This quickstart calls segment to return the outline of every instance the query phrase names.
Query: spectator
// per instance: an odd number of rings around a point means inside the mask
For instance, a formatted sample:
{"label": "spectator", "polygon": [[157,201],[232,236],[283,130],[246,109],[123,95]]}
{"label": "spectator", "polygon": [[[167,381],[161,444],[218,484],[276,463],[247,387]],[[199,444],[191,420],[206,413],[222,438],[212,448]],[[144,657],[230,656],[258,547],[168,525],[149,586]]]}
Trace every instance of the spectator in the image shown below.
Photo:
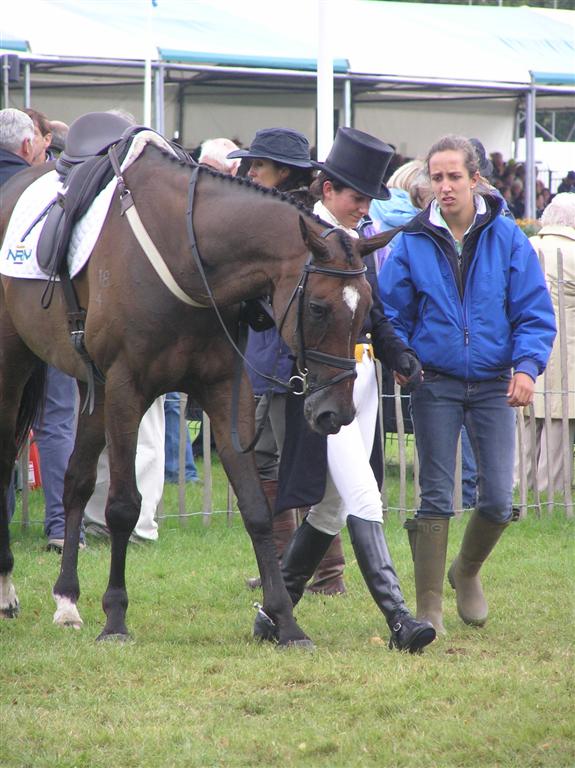
{"label": "spectator", "polygon": [[[568,193],[558,193],[541,216],[542,229],[529,240],[537,252],[541,251],[545,257],[545,274],[556,314],[559,313],[557,250],[561,250],[563,256],[565,311],[565,339],[568,355],[566,360],[569,392],[568,396],[569,446],[573,446],[575,435],[575,395],[573,391],[575,386],[575,195]],[[536,425],[537,484],[540,491],[547,491],[550,471],[555,491],[560,491],[564,486],[563,439],[563,410],[560,341],[559,336],[556,341],[547,366],[548,390],[546,397],[550,400],[551,426],[549,434],[545,427],[545,402],[543,377],[538,377],[534,402]],[[570,488],[573,483],[573,462],[572,457],[567,467],[567,484]],[[528,483],[533,485],[530,462],[528,462]],[[529,456],[530,434],[526,429],[527,452]],[[548,467],[548,451],[552,465]]]}
{"label": "spectator", "polygon": [[[46,393],[42,411],[37,417],[33,426],[37,446],[39,451],[45,503],[44,530],[48,540],[47,549],[62,552],[65,527],[65,516],[62,498],[65,472],[75,439],[77,386],[75,380],[52,366],[48,366]],[[44,115],[31,110],[32,116],[15,109],[0,110],[0,182],[4,183],[11,176],[34,163],[44,162],[46,158],[44,142],[40,141],[40,123],[44,124]],[[10,494],[12,507],[9,513],[13,514],[13,490]],[[39,124],[34,125],[34,114]]]}
{"label": "spectator", "polygon": [[575,171],[569,171],[562,181],[558,188],[558,193],[571,193],[575,192]]}
{"label": "spectator", "polygon": [[[277,384],[271,385],[261,374],[278,377],[284,381],[288,381],[294,369],[291,353],[275,326],[258,332],[250,329],[245,357],[250,364],[247,368],[256,400],[256,428],[262,430],[254,452],[261,483],[273,514],[273,539],[280,559],[297,526],[295,508],[276,509],[279,464],[284,443],[286,424],[286,389]],[[247,177],[262,186],[287,192],[309,206],[313,204],[308,188],[313,178],[309,142],[300,132],[287,128],[267,128],[257,131],[249,149],[234,150],[231,154],[232,158],[248,162]],[[341,538],[337,535],[317,568],[310,591],[333,595],[345,593],[343,574],[345,562]],[[252,588],[261,586],[260,578],[248,578],[248,585]]]}
{"label": "spectator", "polygon": [[58,120],[54,120],[50,122],[51,136],[52,136],[50,145],[48,149],[49,154],[53,159],[57,158],[64,149],[69,127],[66,123]]}
{"label": "spectator", "polygon": [[48,150],[52,139],[51,126],[50,122],[45,114],[37,110],[29,108],[24,110],[31,118],[33,122],[35,134],[34,139],[34,153],[31,165],[40,165],[52,159],[49,155]]}
{"label": "spectator", "polygon": [[229,154],[240,148],[232,141],[226,138],[216,138],[214,139],[209,139],[202,143],[198,160],[199,163],[208,165],[218,171],[229,174],[232,176],[236,175],[241,161],[240,158],[229,158]]}
{"label": "spectator", "polygon": [[[164,477],[166,483],[177,483],[179,479],[180,423],[180,394],[176,392],[171,392],[166,395],[164,404],[165,422],[165,464]],[[194,459],[193,451],[189,433],[184,419],[185,431],[185,462],[184,477],[186,482],[197,482],[198,474]]]}

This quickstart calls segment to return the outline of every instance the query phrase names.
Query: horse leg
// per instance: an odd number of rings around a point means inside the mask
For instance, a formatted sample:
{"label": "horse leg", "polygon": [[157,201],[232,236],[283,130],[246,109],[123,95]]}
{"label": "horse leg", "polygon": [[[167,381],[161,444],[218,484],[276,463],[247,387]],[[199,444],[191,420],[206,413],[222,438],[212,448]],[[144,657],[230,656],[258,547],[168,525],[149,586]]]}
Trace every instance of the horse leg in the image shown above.
{"label": "horse leg", "polygon": [[106,523],[111,535],[111,560],[108,584],[101,603],[106,616],[106,624],[97,640],[112,638],[125,641],[129,636],[125,620],[128,604],[128,597],[125,581],[126,554],[130,536],[139,518],[141,499],[136,483],[135,460],[139,425],[143,414],[152,403],[143,399],[129,383],[128,374],[113,376],[108,370],[106,388],[106,412],[105,417],[108,440],[110,475],[110,486],[105,515]]}
{"label": "horse leg", "polygon": [[[66,518],[64,546],[59,575],[53,589],[53,596],[56,603],[56,610],[54,614],[54,623],[63,626],[70,626],[79,629],[83,623],[77,608],[80,591],[78,573],[78,552],[83,511],[94,490],[96,480],[97,464],[99,456],[105,444],[103,386],[96,386],[94,409],[92,413],[80,413],[74,447],[65,476],[63,502]],[[86,385],[80,383],[80,402],[84,401]]]}
{"label": "horse leg", "polygon": [[[206,402],[206,409],[210,418],[221,460],[238,499],[238,503],[244,524],[251,539],[259,569],[263,591],[263,606],[265,613],[273,619],[279,629],[279,646],[313,647],[313,643],[297,624],[293,616],[293,605],[284,584],[272,535],[271,513],[259,479],[253,454],[241,454],[236,452],[230,441],[229,406],[231,395],[231,387],[229,382],[211,389]],[[239,423],[253,423],[253,398],[243,398],[240,406],[241,414],[238,418]],[[251,406],[251,420],[248,414]]]}
{"label": "horse leg", "polygon": [[14,560],[10,545],[9,525],[11,512],[8,508],[8,490],[12,478],[18,445],[27,438],[28,431],[41,399],[44,381],[45,368],[23,343],[17,335],[5,310],[0,315],[0,618],[15,618],[19,609],[19,602],[12,578]]}

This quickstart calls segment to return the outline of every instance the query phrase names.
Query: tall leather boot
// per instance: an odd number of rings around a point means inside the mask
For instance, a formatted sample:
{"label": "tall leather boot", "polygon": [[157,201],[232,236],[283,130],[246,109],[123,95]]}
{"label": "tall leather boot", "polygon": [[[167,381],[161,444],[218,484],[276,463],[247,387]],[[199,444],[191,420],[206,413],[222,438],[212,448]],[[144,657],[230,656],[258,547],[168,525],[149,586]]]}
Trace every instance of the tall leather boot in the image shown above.
{"label": "tall leather boot", "polygon": [[437,633],[430,622],[417,620],[409,612],[405,604],[395,569],[389,552],[381,523],[362,519],[348,514],[347,523],[352,545],[363,577],[375,602],[384,615],[391,632],[389,647],[416,654],[435,639]]}
{"label": "tall leather boot", "polygon": [[[296,520],[295,510],[291,509],[286,510],[274,516],[276,501],[278,484],[278,480],[261,480],[262,489],[263,489],[272,513],[272,535],[280,563],[285,549],[297,527]],[[252,589],[256,589],[261,587],[261,577],[250,577],[246,581],[247,586]]]}
{"label": "tall leather boot", "polygon": [[[304,593],[305,585],[313,575],[335,536],[319,531],[305,521],[296,530],[283,554],[281,569],[285,585],[294,605],[298,603]],[[253,634],[256,639],[273,641],[278,639],[278,631],[274,621],[258,605],[258,613],[255,620]]]}
{"label": "tall leather boot", "polygon": [[404,526],[407,530],[414,563],[414,568],[416,592],[416,615],[418,619],[426,620],[432,623],[437,633],[444,635],[446,631],[443,622],[443,586],[445,571],[449,523],[449,517],[419,517],[415,519],[406,520]]}
{"label": "tall leather boot", "polygon": [[345,564],[345,560],[342,543],[341,535],[337,534],[333,539],[325,556],[322,560],[316,571],[312,582],[306,589],[307,592],[328,595],[335,595],[344,594],[346,591],[343,575]]}
{"label": "tall leather boot", "polygon": [[482,588],[479,572],[483,564],[497,543],[504,530],[509,523],[494,523],[475,511],[471,515],[463,537],[460,552],[453,562],[448,573],[449,584],[456,590],[457,609],[460,617],[467,624],[478,626],[482,626],[486,623],[488,615],[488,606]]}

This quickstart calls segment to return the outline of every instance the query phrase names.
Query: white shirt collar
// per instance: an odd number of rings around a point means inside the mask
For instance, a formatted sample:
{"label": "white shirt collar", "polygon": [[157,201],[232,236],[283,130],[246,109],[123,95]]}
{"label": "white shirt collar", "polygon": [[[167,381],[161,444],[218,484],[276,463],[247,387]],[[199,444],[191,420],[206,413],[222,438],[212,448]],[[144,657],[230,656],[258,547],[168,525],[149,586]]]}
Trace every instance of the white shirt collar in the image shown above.
{"label": "white shirt collar", "polygon": [[333,215],[323,203],[320,199],[315,204],[313,209],[315,214],[328,223],[340,229],[341,229],[353,238],[359,238],[359,234],[355,229],[351,229],[343,226]]}

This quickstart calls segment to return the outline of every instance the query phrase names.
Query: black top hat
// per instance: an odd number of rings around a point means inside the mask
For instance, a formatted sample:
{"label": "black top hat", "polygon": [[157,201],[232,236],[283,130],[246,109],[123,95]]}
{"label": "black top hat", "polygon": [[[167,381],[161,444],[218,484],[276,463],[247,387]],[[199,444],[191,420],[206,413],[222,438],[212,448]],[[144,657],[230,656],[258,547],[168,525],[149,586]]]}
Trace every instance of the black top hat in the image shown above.
{"label": "black top hat", "polygon": [[257,131],[249,149],[243,149],[235,150],[228,154],[227,158],[244,158],[242,157],[268,159],[281,164],[305,168],[311,168],[312,164],[310,160],[310,149],[308,140],[303,134],[295,130],[283,128],[268,128]]}
{"label": "black top hat", "polygon": [[383,181],[385,172],[394,152],[391,146],[370,135],[358,130],[348,127],[338,128],[334,142],[326,160],[322,163],[312,161],[313,166],[325,172],[328,177],[333,178],[360,193],[372,198],[386,200],[390,198],[390,193]]}
{"label": "black top hat", "polygon": [[488,178],[493,172],[493,165],[490,159],[487,158],[485,148],[479,139],[475,138],[470,138],[469,141],[473,146],[479,161],[479,170],[481,175]]}

